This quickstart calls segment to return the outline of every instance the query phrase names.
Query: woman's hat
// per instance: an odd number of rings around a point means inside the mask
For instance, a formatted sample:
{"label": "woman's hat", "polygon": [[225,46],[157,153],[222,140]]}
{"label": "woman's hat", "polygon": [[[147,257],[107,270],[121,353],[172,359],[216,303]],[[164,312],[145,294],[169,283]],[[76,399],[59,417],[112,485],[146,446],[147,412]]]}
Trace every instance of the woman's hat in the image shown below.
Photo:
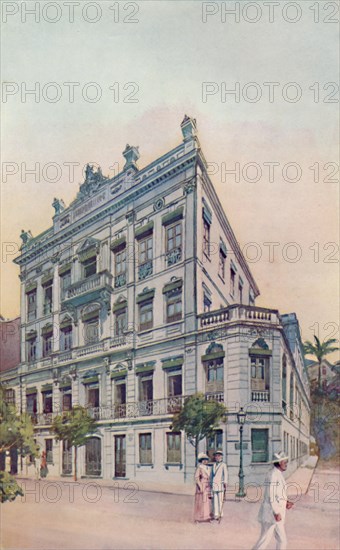
{"label": "woman's hat", "polygon": [[289,458],[284,451],[281,451],[273,454],[273,458],[271,462],[274,463],[278,463],[282,461],[289,460]]}
{"label": "woman's hat", "polygon": [[219,454],[220,455],[224,456],[223,455],[223,451],[219,450],[217,450],[214,452],[214,456]]}
{"label": "woman's hat", "polygon": [[199,453],[198,456],[198,461],[200,461],[205,460],[203,459],[209,460],[209,457],[204,453]]}

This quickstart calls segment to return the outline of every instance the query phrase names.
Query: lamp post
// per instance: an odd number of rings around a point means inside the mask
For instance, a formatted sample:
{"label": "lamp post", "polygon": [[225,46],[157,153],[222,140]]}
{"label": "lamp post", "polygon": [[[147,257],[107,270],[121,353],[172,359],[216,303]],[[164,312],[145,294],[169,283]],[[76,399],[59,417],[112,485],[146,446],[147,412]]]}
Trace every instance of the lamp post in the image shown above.
{"label": "lamp post", "polygon": [[243,497],[247,496],[244,490],[244,484],[243,461],[243,427],[245,423],[246,419],[246,412],[243,411],[243,407],[242,406],[237,414],[237,418],[239,426],[240,436],[240,464],[238,478],[239,476],[239,490],[236,494],[237,497]]}

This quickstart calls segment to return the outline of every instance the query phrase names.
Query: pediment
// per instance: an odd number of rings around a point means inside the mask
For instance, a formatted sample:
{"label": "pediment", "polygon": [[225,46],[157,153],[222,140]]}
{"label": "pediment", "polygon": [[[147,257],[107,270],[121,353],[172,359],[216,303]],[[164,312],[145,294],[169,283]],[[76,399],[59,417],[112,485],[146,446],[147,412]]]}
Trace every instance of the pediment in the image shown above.
{"label": "pediment", "polygon": [[87,237],[83,242],[78,248],[76,252],[78,253],[76,254],[80,254],[90,249],[95,248],[97,249],[99,247],[100,243],[100,241],[99,240],[92,237]]}

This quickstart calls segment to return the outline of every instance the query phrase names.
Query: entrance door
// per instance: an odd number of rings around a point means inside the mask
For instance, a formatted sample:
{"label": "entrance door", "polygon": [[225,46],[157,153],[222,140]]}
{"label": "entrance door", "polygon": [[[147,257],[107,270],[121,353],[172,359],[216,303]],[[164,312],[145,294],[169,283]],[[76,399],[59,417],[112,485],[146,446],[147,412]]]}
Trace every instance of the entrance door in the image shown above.
{"label": "entrance door", "polygon": [[101,476],[101,442],[99,438],[95,438],[90,438],[86,441],[85,452],[85,471],[86,475],[95,476]]}
{"label": "entrance door", "polygon": [[69,445],[67,441],[63,441],[62,460],[62,472],[65,476],[66,475],[72,474],[72,447],[70,446]]}
{"label": "entrance door", "polygon": [[115,437],[115,477],[126,477],[126,435],[120,435]]}

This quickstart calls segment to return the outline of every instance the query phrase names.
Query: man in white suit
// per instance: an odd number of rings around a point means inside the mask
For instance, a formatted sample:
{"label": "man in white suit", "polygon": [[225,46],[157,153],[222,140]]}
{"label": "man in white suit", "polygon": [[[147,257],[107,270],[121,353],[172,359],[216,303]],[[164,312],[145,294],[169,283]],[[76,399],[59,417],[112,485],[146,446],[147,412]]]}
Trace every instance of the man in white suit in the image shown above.
{"label": "man in white suit", "polygon": [[225,463],[223,463],[223,452],[219,450],[214,453],[215,461],[212,467],[211,477],[212,485],[213,507],[213,516],[215,520],[220,521],[223,516],[223,511],[224,491],[226,490],[228,478],[227,467]]}
{"label": "man in white suit", "polygon": [[286,509],[290,509],[294,504],[287,499],[286,488],[286,484],[282,473],[287,470],[288,458],[283,451],[274,454],[272,462],[274,466],[267,474],[264,485],[264,494],[263,501],[260,508],[258,518],[261,524],[261,533],[259,539],[252,550],[261,550],[267,548],[273,534],[275,535],[277,550],[285,550],[287,547],[287,542],[285,530],[285,519]]}

